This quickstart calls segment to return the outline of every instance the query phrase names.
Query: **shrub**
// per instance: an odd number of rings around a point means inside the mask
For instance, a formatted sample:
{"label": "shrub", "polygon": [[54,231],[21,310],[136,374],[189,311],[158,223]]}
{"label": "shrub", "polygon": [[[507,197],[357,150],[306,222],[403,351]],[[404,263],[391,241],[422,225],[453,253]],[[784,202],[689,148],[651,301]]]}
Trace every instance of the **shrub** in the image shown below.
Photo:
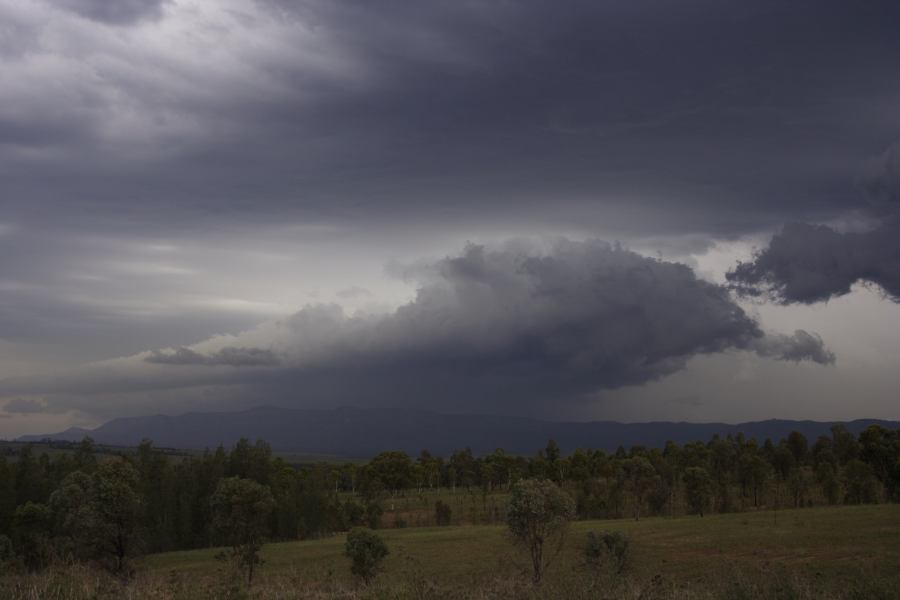
{"label": "shrub", "polygon": [[452,513],[450,505],[439,499],[435,504],[435,521],[438,526],[446,526],[450,525]]}
{"label": "shrub", "polygon": [[366,521],[366,508],[361,504],[352,500],[348,500],[342,507],[342,515],[345,529],[351,529],[354,527],[360,526]]}
{"label": "shrub", "polygon": [[383,540],[377,535],[365,528],[355,528],[347,534],[344,553],[351,561],[351,573],[362,580],[367,584],[373,580],[380,568],[382,562],[389,552]]}
{"label": "shrub", "polygon": [[373,502],[366,505],[365,511],[366,523],[370,529],[378,529],[381,525],[381,520],[384,510],[379,503]]}
{"label": "shrub", "polygon": [[587,533],[587,540],[584,550],[585,561],[592,566],[600,566],[608,563],[617,573],[621,573],[625,566],[627,561],[629,546],[629,538],[621,532],[615,531],[603,531],[599,533],[591,531]]}
{"label": "shrub", "polygon": [[12,542],[8,536],[0,534],[0,565],[11,561],[14,557]]}
{"label": "shrub", "polygon": [[15,546],[25,566],[30,570],[38,570],[49,564],[52,548],[50,540],[50,533],[52,516],[49,508],[45,505],[29,501],[15,509],[13,524],[16,537]]}

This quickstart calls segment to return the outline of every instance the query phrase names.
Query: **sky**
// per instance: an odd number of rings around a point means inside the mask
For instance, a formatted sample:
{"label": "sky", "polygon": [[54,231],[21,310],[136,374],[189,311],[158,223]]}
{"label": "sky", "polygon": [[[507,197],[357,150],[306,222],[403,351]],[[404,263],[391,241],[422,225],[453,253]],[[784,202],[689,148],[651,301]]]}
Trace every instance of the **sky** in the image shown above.
{"label": "sky", "polygon": [[685,421],[900,418],[900,36],[900,7],[893,1],[658,0],[551,1],[173,0],[0,0],[0,438],[97,424],[118,416],[240,409],[262,405],[294,407],[384,406],[529,416],[557,420]]}

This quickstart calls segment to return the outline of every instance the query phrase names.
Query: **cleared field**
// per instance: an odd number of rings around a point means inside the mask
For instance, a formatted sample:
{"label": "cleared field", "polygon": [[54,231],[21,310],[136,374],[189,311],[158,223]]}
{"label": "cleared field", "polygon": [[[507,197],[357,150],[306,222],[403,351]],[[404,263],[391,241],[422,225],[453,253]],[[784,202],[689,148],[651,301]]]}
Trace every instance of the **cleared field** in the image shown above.
{"label": "cleared field", "polygon": [[[547,575],[549,579],[569,578],[580,566],[580,551],[589,530],[620,530],[630,535],[632,546],[628,574],[640,582],[657,577],[690,585],[731,571],[756,573],[787,572],[837,585],[860,577],[900,581],[900,505],[873,506],[787,510],[777,512],[760,512],[670,519],[656,518],[642,520],[586,521],[574,523],[564,551]],[[381,579],[388,584],[414,576],[442,586],[458,586],[498,577],[518,577],[526,562],[500,526],[461,527],[379,530],[391,550]],[[259,581],[286,576],[309,581],[350,582],[346,559],[342,555],[344,536],[327,539],[266,545]],[[216,549],[149,555],[138,566],[147,573],[185,574],[195,581],[216,577],[221,567],[215,559]]]}
{"label": "cleared field", "polygon": [[[343,555],[344,535],[321,540],[272,544],[263,548],[265,562],[249,590],[216,558],[217,549],[149,555],[138,561],[135,576],[123,581],[84,565],[57,565],[41,572],[0,574],[0,598],[14,600],[250,600],[423,600],[427,599],[468,600],[577,600],[600,599],[657,600],[897,600],[900,596],[900,505],[790,510],[764,513],[739,513],[707,517],[575,522],[566,545],[539,588],[531,586],[524,557],[508,538],[502,526],[481,526],[379,530],[391,552],[376,583],[365,587],[351,580],[347,560]],[[587,531],[618,530],[627,533],[632,543],[630,559],[623,573],[587,567],[580,558]]]}

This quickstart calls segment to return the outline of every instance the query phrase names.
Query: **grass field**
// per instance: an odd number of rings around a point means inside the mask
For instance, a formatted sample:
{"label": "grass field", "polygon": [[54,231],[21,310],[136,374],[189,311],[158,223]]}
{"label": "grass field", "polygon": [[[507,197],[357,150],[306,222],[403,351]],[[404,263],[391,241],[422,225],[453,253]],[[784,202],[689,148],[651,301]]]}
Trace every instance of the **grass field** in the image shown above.
{"label": "grass field", "polygon": [[[62,593],[80,577],[60,571],[55,588],[20,577],[18,587],[0,587],[11,598],[102,598],[107,588],[110,597],[129,598],[443,598],[839,598],[900,598],[900,505],[783,510],[777,513],[765,512],[665,519],[574,522],[565,549],[550,568],[544,585],[536,591],[528,583],[525,559],[500,526],[483,526],[379,530],[391,552],[374,587],[360,588],[351,580],[341,535],[320,540],[270,544],[263,549],[264,563],[250,592],[229,584],[216,549],[149,555],[138,561],[136,579],[124,587],[95,578],[79,586],[86,594]],[[631,537],[631,557],[623,575],[592,571],[583,565],[579,553],[589,530],[619,530]]]}
{"label": "grass field", "polygon": [[[460,488],[455,491],[445,488],[437,488],[432,490],[408,491],[404,494],[383,499],[381,503],[385,511],[382,517],[382,528],[393,528],[398,518],[410,527],[427,527],[435,525],[435,503],[440,500],[451,508],[450,524],[455,526],[494,525],[505,522],[506,508],[509,498],[509,493],[505,491],[494,491],[488,494],[474,488],[470,490]],[[360,497],[346,493],[341,495],[342,501],[353,500],[358,501]]]}
{"label": "grass field", "polygon": [[[772,512],[747,513],[671,519],[655,518],[642,520],[588,521],[574,523],[565,550],[547,575],[551,579],[569,578],[580,563],[580,551],[587,531],[611,529],[625,532],[631,539],[632,554],[627,573],[638,582],[659,579],[685,585],[701,584],[712,575],[728,572],[790,574],[823,582],[831,588],[860,577],[894,580],[900,587],[900,505],[871,506],[791,510]],[[499,577],[516,578],[525,567],[524,558],[507,537],[503,527],[422,528],[380,531],[391,551],[381,578],[386,585],[416,576],[440,587],[452,587]],[[266,545],[260,578],[283,577],[351,584],[346,559],[342,556],[343,536],[320,540]],[[214,578],[220,567],[211,550],[162,554],[146,557],[139,565],[150,573],[188,573],[192,579]]]}

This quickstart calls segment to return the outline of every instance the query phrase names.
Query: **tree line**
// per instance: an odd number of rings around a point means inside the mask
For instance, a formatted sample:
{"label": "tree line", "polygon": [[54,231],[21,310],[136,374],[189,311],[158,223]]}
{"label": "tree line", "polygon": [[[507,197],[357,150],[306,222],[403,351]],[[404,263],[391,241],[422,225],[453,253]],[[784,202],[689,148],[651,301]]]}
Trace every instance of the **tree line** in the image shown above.
{"label": "tree line", "polygon": [[[582,448],[564,456],[553,440],[532,457],[518,456],[499,450],[479,457],[466,448],[443,458],[424,450],[415,458],[402,451],[386,451],[365,463],[292,465],[274,454],[267,442],[242,439],[229,450],[222,447],[195,455],[156,450],[148,440],[132,451],[102,456],[88,437],[68,453],[46,454],[27,444],[11,456],[0,456],[0,561],[12,561],[35,570],[55,560],[94,560],[117,572],[126,568],[129,555],[214,546],[230,547],[233,561],[252,561],[262,540],[292,540],[329,535],[361,526],[377,529],[401,498],[418,497],[427,509],[427,524],[443,525],[451,523],[449,497],[499,498],[497,522],[508,521],[507,500],[515,483],[527,479],[550,480],[574,498],[576,518],[636,518],[651,515],[669,516],[833,504],[851,504],[900,501],[900,432],[873,425],[856,437],[840,424],[812,442],[796,431],[777,443],[766,439],[762,444],[739,435],[680,445],[669,442],[662,448],[633,447],[610,453]],[[402,527],[404,520],[395,517],[391,524]]]}

